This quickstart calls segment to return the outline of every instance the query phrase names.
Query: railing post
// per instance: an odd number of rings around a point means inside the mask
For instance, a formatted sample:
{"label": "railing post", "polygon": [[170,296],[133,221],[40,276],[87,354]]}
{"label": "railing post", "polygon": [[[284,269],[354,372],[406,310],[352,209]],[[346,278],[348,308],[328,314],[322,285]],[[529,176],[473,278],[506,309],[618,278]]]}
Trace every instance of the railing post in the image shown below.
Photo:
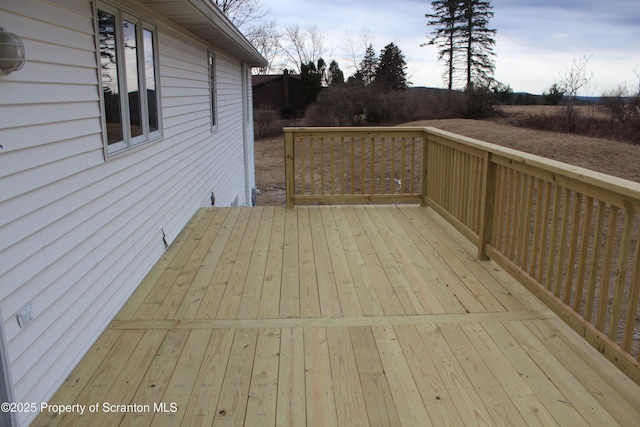
{"label": "railing post", "polygon": [[294,144],[293,131],[289,129],[284,129],[285,167],[285,180],[286,202],[286,208],[294,208],[294,201],[293,199],[295,187],[294,174]]}
{"label": "railing post", "polygon": [[423,155],[422,164],[422,185],[420,198],[421,200],[421,206],[426,207],[428,202],[426,202],[428,190],[427,182],[428,174],[428,161],[429,157],[428,148],[430,145],[428,139],[428,134],[425,128],[423,131],[423,148],[422,157]]}
{"label": "railing post", "polygon": [[486,252],[486,246],[491,243],[492,239],[494,213],[496,190],[496,177],[497,165],[491,161],[492,153],[485,151],[483,157],[483,166],[481,188],[482,192],[480,202],[480,225],[478,245],[478,252],[477,257],[481,260],[485,260],[489,259]]}

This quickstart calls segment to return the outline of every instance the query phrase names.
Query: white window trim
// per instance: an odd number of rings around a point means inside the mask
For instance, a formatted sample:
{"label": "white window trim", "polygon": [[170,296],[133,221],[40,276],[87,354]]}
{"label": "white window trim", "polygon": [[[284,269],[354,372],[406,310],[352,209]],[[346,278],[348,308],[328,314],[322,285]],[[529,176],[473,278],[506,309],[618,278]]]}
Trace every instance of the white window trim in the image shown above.
{"label": "white window trim", "polygon": [[[130,151],[147,143],[161,138],[163,129],[162,123],[158,44],[158,32],[156,26],[146,19],[126,9],[101,1],[95,1],[94,6],[94,18],[96,45],[97,68],[99,88],[104,155],[106,159],[122,153]],[[118,83],[120,91],[120,104],[123,140],[112,144],[108,143],[104,94],[102,87],[102,77],[100,68],[101,58],[99,39],[98,16],[98,9],[111,14],[116,18],[116,50],[118,58]],[[134,23],[136,27],[136,37],[138,76],[138,81],[143,131],[142,135],[132,138],[130,127],[130,110],[125,76],[126,72],[122,24],[124,20]],[[150,31],[153,35],[153,50],[158,130],[149,132],[149,111],[145,77],[144,38],[144,30]]]}
{"label": "white window trim", "polygon": [[210,100],[210,113],[211,129],[212,133],[218,130],[219,126],[218,117],[218,108],[219,104],[218,102],[217,79],[217,65],[215,53],[211,50],[207,50],[207,59]]}

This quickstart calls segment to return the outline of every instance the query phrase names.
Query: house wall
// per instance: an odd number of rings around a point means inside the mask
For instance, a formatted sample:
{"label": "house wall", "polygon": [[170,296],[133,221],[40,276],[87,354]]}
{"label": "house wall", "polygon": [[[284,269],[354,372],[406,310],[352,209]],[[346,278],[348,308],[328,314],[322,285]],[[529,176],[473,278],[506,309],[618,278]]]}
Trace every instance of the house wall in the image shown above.
{"label": "house wall", "polygon": [[[158,31],[163,138],[107,160],[103,151],[97,63],[95,47],[93,8],[88,0],[3,0],[0,4],[0,26],[24,39],[28,62],[23,69],[0,79],[0,302],[7,358],[17,402],[47,402],[165,250],[163,229],[170,243],[198,208],[210,205],[210,192],[215,191],[216,207],[249,201],[246,189],[255,185],[246,183],[243,137],[241,62],[192,38],[151,11],[127,0],[127,5],[155,21]],[[207,47],[215,51],[218,86],[218,128],[211,130],[207,57]],[[35,318],[21,330],[16,320],[16,311],[31,303]],[[36,414],[19,414],[20,425],[27,425]],[[249,127],[247,142],[253,151],[253,130]]]}
{"label": "house wall", "polygon": [[[255,108],[288,109],[290,113],[305,110],[305,104],[301,81],[299,77],[295,77],[282,75],[271,80],[255,84],[253,89],[254,105]],[[287,89],[285,89],[284,78],[288,79]]]}

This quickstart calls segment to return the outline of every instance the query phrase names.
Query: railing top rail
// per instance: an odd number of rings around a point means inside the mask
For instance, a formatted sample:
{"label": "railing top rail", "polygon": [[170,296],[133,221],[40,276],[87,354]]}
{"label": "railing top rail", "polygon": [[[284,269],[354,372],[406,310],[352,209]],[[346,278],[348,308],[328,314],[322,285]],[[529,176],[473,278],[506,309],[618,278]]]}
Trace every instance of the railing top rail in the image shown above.
{"label": "railing top rail", "polygon": [[404,134],[411,134],[411,136],[423,136],[424,132],[424,128],[418,127],[391,127],[385,126],[387,127],[284,127],[284,133],[292,133],[299,137],[306,137],[315,136],[319,134],[328,134],[332,135],[337,134],[345,134],[351,136],[378,136],[401,133]]}
{"label": "railing top rail", "polygon": [[574,179],[584,183],[618,193],[625,197],[640,201],[640,183],[635,182],[596,171],[528,153],[460,135],[431,127],[423,128],[427,135],[444,138],[448,140],[467,145],[510,160],[528,165],[559,175]]}
{"label": "railing top rail", "polygon": [[589,185],[602,188],[619,194],[640,203],[640,183],[628,180],[574,165],[517,150],[431,127],[396,126],[398,127],[285,127],[283,132],[293,134],[298,137],[309,137],[321,135],[374,136],[398,133],[412,134],[411,136],[423,135],[427,137],[438,138],[472,147],[512,161],[516,163],[525,164],[561,176],[567,177]]}

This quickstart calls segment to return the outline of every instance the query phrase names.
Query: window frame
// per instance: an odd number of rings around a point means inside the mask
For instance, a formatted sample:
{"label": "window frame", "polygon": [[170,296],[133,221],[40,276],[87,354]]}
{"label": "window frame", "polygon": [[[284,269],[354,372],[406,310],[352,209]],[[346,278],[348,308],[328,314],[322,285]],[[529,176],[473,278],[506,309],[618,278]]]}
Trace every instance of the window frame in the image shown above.
{"label": "window frame", "polygon": [[[96,48],[97,57],[103,143],[105,159],[121,153],[126,152],[162,137],[161,101],[159,79],[158,31],[155,25],[147,19],[127,9],[102,1],[96,1],[94,5]],[[115,34],[115,52],[118,59],[116,65],[119,94],[119,100],[122,140],[110,144],[108,140],[106,111],[101,64],[100,34],[98,19],[100,11],[114,16],[115,22],[114,28]],[[135,24],[136,53],[136,82],[138,89],[141,129],[141,135],[132,136],[131,107],[128,89],[132,82],[128,78],[128,66],[125,53],[124,40],[124,21]],[[147,68],[145,64],[146,57],[145,30],[152,34],[153,76],[155,91],[155,103],[157,130],[151,131],[149,126],[151,121],[147,88]]]}
{"label": "window frame", "polygon": [[218,100],[217,85],[216,60],[215,53],[209,49],[207,51],[207,61],[209,86],[210,100],[210,111],[211,131],[213,132],[217,130],[219,126],[218,119]]}

